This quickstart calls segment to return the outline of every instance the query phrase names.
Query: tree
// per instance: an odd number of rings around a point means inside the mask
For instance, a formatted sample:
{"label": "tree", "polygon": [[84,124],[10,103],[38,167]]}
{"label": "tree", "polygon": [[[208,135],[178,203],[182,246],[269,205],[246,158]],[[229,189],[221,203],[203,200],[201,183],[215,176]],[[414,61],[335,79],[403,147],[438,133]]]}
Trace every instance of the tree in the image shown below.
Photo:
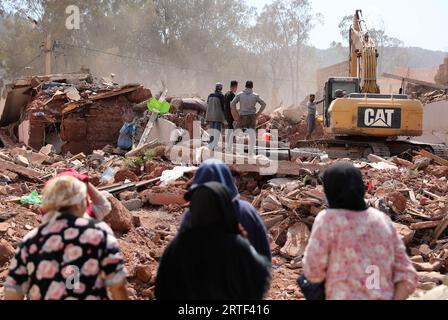
{"label": "tree", "polygon": [[350,42],[349,41],[350,33],[351,26],[353,25],[354,18],[354,15],[347,15],[345,16],[344,16],[338,26],[340,31],[341,36],[346,43]]}
{"label": "tree", "polygon": [[301,51],[309,38],[309,34],[314,26],[314,22],[321,19],[321,15],[313,13],[311,5],[308,0],[293,0],[289,1],[283,0],[276,0],[271,4],[265,6],[259,18],[264,19],[269,16],[271,26],[278,35],[276,46],[280,47],[288,65],[289,74],[291,78],[291,97],[294,104],[297,104],[300,90],[300,69],[303,62],[301,60]]}
{"label": "tree", "polygon": [[[384,66],[390,62],[391,58],[384,56],[385,48],[397,48],[402,46],[403,42],[396,38],[387,35],[385,26],[383,21],[379,29],[371,28],[368,31],[369,35],[373,38],[380,57],[378,62],[379,70],[382,71],[384,70]],[[349,42],[349,38],[350,30],[353,24],[354,15],[348,15],[343,17],[339,25],[340,34],[347,43]]]}

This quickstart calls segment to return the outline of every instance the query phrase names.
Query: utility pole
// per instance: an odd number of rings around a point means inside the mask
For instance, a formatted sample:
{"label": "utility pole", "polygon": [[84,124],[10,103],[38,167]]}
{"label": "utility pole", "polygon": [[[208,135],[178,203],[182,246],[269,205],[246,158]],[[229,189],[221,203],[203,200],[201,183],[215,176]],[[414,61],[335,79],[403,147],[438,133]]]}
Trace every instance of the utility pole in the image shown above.
{"label": "utility pole", "polygon": [[45,47],[45,51],[44,49],[45,55],[45,74],[47,75],[52,74],[52,67],[53,51],[53,47],[52,38],[50,33],[47,33]]}

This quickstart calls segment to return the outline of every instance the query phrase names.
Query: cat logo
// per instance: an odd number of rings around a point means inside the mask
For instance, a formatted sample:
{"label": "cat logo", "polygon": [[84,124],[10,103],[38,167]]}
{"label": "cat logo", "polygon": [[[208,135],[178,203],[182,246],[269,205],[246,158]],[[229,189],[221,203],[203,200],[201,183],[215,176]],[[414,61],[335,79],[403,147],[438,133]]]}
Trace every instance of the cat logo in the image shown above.
{"label": "cat logo", "polygon": [[363,107],[358,108],[358,127],[367,128],[388,128],[399,129],[401,126],[401,109],[397,108],[383,108]]}

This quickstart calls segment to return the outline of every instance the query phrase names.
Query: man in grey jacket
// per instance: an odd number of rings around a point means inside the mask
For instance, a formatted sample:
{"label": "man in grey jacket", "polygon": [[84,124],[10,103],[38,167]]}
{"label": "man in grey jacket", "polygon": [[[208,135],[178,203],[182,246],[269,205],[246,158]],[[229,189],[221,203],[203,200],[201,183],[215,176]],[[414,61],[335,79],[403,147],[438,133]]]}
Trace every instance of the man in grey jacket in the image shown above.
{"label": "man in grey jacket", "polygon": [[[253,92],[253,81],[247,81],[245,90],[237,94],[231,104],[231,108],[233,117],[238,120],[237,128],[242,129],[256,129],[256,122],[257,116],[263,112],[266,106],[265,101],[257,94]],[[239,102],[241,108],[237,112],[236,106]],[[260,104],[261,108],[260,108],[257,113],[256,104]]]}
{"label": "man in grey jacket", "polygon": [[225,120],[224,109],[224,97],[222,93],[223,87],[222,83],[217,83],[215,87],[215,92],[209,95],[207,102],[206,120],[208,124],[209,132],[210,136],[210,141],[209,148],[213,150],[218,145],[221,134],[222,127]]}

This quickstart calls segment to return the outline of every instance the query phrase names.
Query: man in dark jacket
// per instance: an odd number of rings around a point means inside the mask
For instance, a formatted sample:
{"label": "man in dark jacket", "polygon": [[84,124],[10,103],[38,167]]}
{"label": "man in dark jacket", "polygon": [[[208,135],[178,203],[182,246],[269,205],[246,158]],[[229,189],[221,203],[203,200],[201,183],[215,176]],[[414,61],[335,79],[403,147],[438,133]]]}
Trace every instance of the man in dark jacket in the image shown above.
{"label": "man in dark jacket", "polygon": [[234,120],[231,110],[231,103],[235,97],[238,87],[238,82],[236,81],[231,81],[230,86],[230,90],[225,94],[224,99],[224,113],[228,126],[228,130],[226,134],[226,142],[227,152],[231,152],[232,149],[231,149],[233,141]]}
{"label": "man in dark jacket", "polygon": [[224,111],[224,97],[222,93],[223,87],[222,83],[217,83],[215,87],[215,92],[209,95],[207,101],[207,105],[206,120],[208,123],[210,137],[210,141],[209,148],[213,150],[218,145],[220,137],[223,124],[225,120]]}
{"label": "man in dark jacket", "polygon": [[[191,189],[209,182],[218,182],[226,186],[230,192],[230,193],[237,217],[238,221],[246,232],[248,240],[258,253],[266,257],[270,263],[271,259],[271,253],[270,246],[265,225],[256,209],[248,202],[240,199],[240,196],[237,188],[233,180],[233,177],[227,165],[220,160],[210,159],[201,164],[193,180]],[[180,230],[185,230],[190,224],[191,215],[189,211],[187,211],[184,216]]]}
{"label": "man in dark jacket", "polygon": [[228,125],[228,129],[229,129],[233,130],[234,128],[233,124],[234,120],[231,111],[231,103],[235,97],[238,87],[238,82],[236,81],[231,81],[230,88],[230,90],[225,94],[224,99],[224,112],[226,120]]}

